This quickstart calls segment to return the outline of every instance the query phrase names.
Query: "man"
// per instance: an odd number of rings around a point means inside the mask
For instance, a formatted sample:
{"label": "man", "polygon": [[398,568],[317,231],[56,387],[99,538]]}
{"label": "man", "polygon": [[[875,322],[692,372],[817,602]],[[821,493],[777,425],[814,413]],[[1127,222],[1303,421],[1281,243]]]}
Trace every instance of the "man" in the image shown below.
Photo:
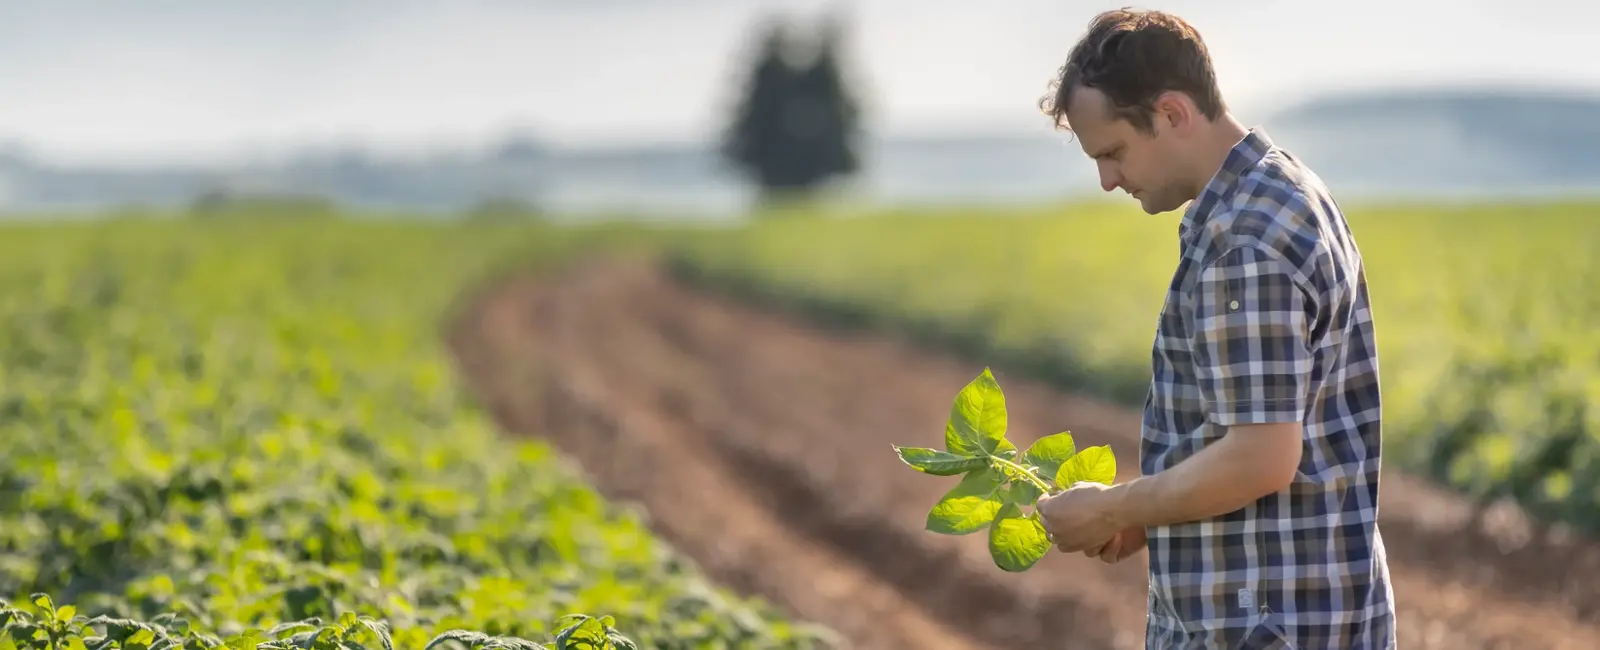
{"label": "man", "polygon": [[1152,385],[1143,412],[1140,477],[1113,487],[1084,484],[1040,501],[1039,512],[1057,548],[1116,562],[1148,549],[1150,590],[1147,648],[1229,648],[1364,649],[1396,647],[1393,597],[1377,519],[1381,435],[1376,345],[1361,257],[1345,219],[1317,176],[1260,130],[1246,129],[1229,113],[1220,95],[1206,46],[1190,24],[1165,13],[1118,10],[1098,14],[1071,53],[1042,108],[1096,161],[1104,190],[1124,189],[1150,214],[1173,211],[1190,202],[1180,221],[1177,265],[1154,336]]}

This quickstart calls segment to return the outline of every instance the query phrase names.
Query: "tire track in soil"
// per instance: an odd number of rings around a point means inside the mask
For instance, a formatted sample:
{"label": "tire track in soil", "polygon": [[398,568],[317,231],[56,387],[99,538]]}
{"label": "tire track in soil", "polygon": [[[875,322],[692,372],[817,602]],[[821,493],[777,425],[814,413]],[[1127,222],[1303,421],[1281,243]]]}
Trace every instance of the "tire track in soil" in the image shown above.
{"label": "tire track in soil", "polygon": [[[722,584],[775,601],[798,617],[828,624],[859,648],[1141,648],[1146,579],[1144,555],[1111,567],[1076,555],[1052,553],[1026,574],[1008,574],[993,566],[981,535],[951,538],[922,531],[925,512],[953,482],[913,473],[893,456],[889,443],[938,446],[951,399],[980,367],[881,337],[824,332],[677,286],[647,263],[590,262],[554,278],[520,277],[486,290],[448,333],[462,373],[505,430],[546,437],[576,461],[609,497],[638,503],[654,514],[650,525]],[[1600,648],[1600,544],[1536,539],[1511,552],[1500,547],[1528,527],[1512,523],[1495,535],[1466,528],[1465,502],[1392,471],[1384,486],[1382,523],[1401,614],[1402,648]],[[1119,478],[1136,475],[1138,414],[1021,379],[995,369],[1007,393],[1012,437],[1021,447],[1040,435],[1071,429],[1080,446],[1110,443],[1119,457]]]}

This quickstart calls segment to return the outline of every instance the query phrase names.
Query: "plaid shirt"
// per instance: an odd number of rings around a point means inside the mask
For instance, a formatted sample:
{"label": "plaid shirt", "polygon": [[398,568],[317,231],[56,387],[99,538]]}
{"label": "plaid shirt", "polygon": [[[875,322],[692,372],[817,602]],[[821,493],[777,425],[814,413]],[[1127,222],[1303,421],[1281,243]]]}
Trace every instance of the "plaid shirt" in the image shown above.
{"label": "plaid shirt", "polygon": [[1219,439],[1230,425],[1294,421],[1304,423],[1303,456],[1291,487],[1217,518],[1147,529],[1150,570],[1147,648],[1389,649],[1396,646],[1392,589],[1377,521],[1381,423],[1376,345],[1362,261],[1346,221],[1319,179],[1259,130],[1252,130],[1227,156],[1220,170],[1188,208],[1180,227],[1180,256],[1154,340],[1152,385],[1143,412],[1141,463],[1145,475],[1165,471]]}

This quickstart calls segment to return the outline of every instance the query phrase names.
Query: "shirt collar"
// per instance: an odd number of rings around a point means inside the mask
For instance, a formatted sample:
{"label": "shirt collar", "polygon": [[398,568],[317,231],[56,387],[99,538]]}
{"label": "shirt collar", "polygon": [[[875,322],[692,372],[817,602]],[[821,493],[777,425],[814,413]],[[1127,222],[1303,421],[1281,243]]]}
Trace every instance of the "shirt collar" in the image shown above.
{"label": "shirt collar", "polygon": [[1248,130],[1245,136],[1229,150],[1218,170],[1186,210],[1179,227],[1180,236],[1186,236],[1202,224],[1214,209],[1216,204],[1242,175],[1261,161],[1274,145],[1263,129],[1256,127]]}

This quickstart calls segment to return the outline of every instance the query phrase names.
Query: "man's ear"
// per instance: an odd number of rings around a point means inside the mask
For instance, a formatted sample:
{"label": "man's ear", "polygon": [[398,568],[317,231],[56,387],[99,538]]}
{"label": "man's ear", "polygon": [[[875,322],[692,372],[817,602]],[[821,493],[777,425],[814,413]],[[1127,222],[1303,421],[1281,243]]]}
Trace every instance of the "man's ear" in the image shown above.
{"label": "man's ear", "polygon": [[1199,116],[1195,107],[1183,93],[1169,90],[1162,93],[1156,98],[1153,108],[1156,120],[1163,123],[1167,127],[1181,133],[1188,133],[1195,125],[1195,121]]}

